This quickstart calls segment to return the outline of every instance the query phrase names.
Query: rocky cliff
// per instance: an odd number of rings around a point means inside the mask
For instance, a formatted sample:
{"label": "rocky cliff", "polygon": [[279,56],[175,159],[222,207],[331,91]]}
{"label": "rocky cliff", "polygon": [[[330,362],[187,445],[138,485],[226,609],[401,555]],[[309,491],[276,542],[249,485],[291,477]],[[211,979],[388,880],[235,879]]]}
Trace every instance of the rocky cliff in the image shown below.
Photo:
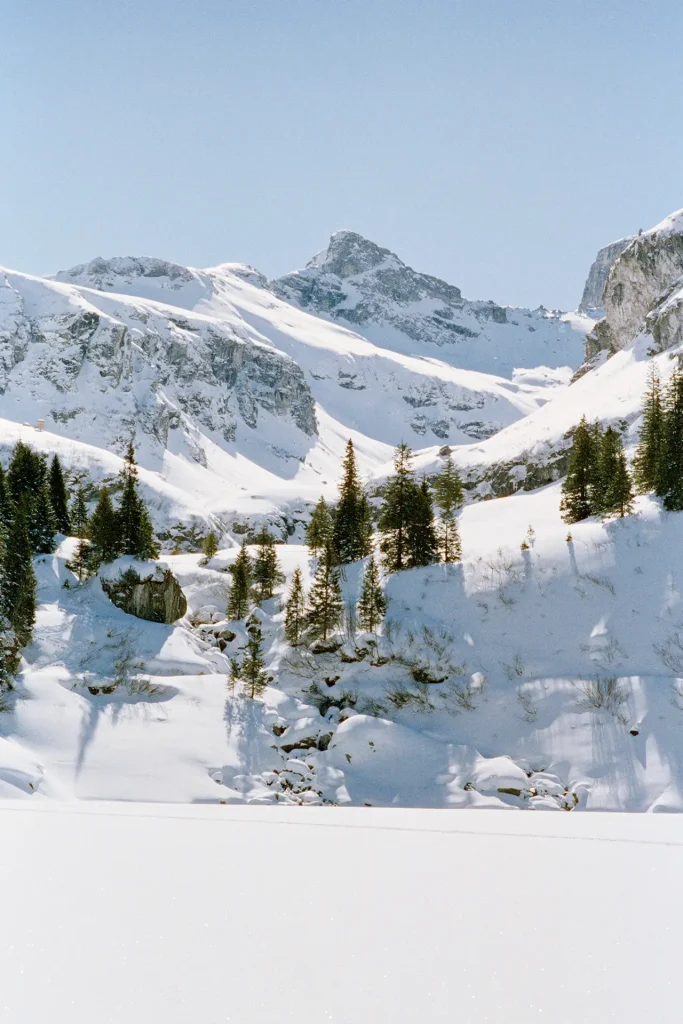
{"label": "rocky cliff", "polygon": [[597,254],[596,258],[590,268],[579,307],[579,311],[596,320],[604,317],[603,294],[609,273],[614,263],[624,250],[633,240],[634,236],[629,236],[615,241],[600,249]]}
{"label": "rocky cliff", "polygon": [[672,214],[655,227],[636,236],[616,259],[609,272],[603,295],[604,316],[586,338],[586,358],[590,360],[604,351],[611,354],[621,349],[641,333],[652,333],[657,336],[660,347],[672,344],[669,338],[673,325],[671,299],[678,290],[683,272],[683,209]]}

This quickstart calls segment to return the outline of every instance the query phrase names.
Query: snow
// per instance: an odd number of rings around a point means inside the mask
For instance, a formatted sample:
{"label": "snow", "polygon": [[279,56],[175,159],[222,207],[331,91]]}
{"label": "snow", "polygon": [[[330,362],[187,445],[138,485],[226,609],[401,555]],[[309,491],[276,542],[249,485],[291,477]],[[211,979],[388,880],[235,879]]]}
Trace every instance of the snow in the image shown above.
{"label": "snow", "polygon": [[611,815],[485,816],[474,812],[249,808],[55,804],[0,804],[5,884],[0,949],[3,1019],[16,1024],[43,1022],[161,1024],[294,1021],[298,1024],[437,1021],[482,1024],[487,1021],[549,1021],[553,1024],[676,1023],[680,1016],[676,983],[683,930],[683,896],[677,883],[683,839],[683,819]]}

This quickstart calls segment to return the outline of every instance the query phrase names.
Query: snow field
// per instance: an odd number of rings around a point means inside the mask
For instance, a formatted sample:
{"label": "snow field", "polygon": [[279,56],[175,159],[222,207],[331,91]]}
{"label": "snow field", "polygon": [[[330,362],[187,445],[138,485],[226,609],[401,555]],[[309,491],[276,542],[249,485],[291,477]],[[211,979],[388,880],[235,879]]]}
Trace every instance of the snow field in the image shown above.
{"label": "snow field", "polygon": [[614,815],[486,815],[440,811],[179,807],[97,804],[14,804],[0,804],[5,885],[0,936],[0,1018],[10,1024],[149,1024],[296,1022],[300,1024],[422,1021],[474,1024],[544,1020],[552,1024],[677,1023],[680,1018],[676,983],[683,930],[683,893],[677,879],[683,843],[683,819]]}

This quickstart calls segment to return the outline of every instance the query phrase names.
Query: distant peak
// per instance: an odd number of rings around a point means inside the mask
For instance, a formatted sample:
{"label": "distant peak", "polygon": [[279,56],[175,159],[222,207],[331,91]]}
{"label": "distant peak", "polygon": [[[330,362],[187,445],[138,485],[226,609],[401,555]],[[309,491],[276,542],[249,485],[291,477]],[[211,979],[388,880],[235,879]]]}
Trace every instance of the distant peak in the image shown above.
{"label": "distant peak", "polygon": [[327,247],[316,255],[308,264],[309,268],[323,269],[342,278],[350,277],[374,269],[390,260],[401,266],[401,262],[396,255],[389,250],[380,246],[356,232],[346,229],[333,232]]}

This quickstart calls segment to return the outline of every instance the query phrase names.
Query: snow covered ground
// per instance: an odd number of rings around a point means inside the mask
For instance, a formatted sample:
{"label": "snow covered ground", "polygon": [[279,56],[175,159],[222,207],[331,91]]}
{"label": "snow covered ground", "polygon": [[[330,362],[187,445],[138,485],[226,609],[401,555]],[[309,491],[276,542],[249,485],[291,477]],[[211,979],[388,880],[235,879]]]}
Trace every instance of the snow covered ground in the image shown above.
{"label": "snow covered ground", "polygon": [[683,930],[683,890],[678,882],[683,841],[681,817],[605,815],[485,815],[467,812],[308,808],[278,809],[87,804],[0,804],[4,885],[0,937],[0,1019],[8,1024],[188,1024],[265,1024],[289,1020],[298,1024],[439,1021],[472,1024],[545,1021],[555,1024],[676,1024],[681,1019],[677,981]]}

